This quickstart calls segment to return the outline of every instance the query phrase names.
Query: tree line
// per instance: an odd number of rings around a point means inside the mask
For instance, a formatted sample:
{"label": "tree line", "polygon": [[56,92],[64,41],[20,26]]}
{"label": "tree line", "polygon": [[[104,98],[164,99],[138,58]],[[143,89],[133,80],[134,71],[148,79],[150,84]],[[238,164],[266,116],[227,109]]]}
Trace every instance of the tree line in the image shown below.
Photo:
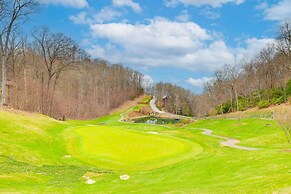
{"label": "tree line", "polygon": [[164,83],[160,82],[155,85],[155,89],[154,91],[157,98],[157,106],[162,109],[163,109],[168,112],[175,114],[187,116],[192,116],[196,115],[196,110],[197,112],[196,105],[196,95],[192,94],[190,90],[187,90],[183,88],[170,83]]}
{"label": "tree line", "polygon": [[272,104],[280,104],[286,102],[291,94],[291,24],[287,21],[281,26],[279,35],[274,44],[269,45],[260,52],[259,54],[249,61],[245,61],[241,64],[228,64],[215,72],[212,80],[205,84],[204,95],[207,100],[209,108],[214,106],[216,111],[219,114],[236,111],[240,111],[257,106],[264,109]]}
{"label": "tree line", "polygon": [[120,64],[111,64],[104,60],[98,59],[92,59],[74,40],[62,33],[53,32],[47,27],[40,27],[36,28],[29,34],[21,34],[21,23],[27,20],[29,16],[38,10],[38,4],[33,0],[0,0],[0,52],[2,69],[1,70],[1,105],[4,106],[8,105],[14,108],[29,111],[36,111],[57,118],[65,116],[76,119],[87,119],[107,114],[112,109],[118,106],[124,102],[143,94],[142,81],[142,74],[129,68],[125,67]]}

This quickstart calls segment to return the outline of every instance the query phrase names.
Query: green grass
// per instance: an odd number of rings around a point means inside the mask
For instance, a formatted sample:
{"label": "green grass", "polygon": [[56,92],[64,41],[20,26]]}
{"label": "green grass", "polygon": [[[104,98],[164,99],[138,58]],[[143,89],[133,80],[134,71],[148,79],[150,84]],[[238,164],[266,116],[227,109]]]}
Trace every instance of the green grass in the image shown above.
{"label": "green grass", "polygon": [[68,147],[69,153],[73,156],[93,165],[112,170],[141,170],[157,168],[163,166],[165,166],[183,159],[189,155],[188,157],[196,155],[203,150],[199,145],[183,140],[177,138],[148,133],[122,129],[117,127],[100,126],[96,127],[92,126],[90,127],[81,127],[74,130],[73,132],[78,138],[72,138],[69,140]]}
{"label": "green grass", "polygon": [[238,120],[216,119],[202,120],[188,126],[187,128],[195,127],[200,128],[207,128],[213,130],[215,134],[223,136],[228,136],[242,140],[241,141],[241,145],[245,145],[255,147],[275,149],[282,149],[290,146],[286,140],[287,140],[283,130],[281,129],[279,125],[276,121],[270,120],[251,119],[246,119]]}
{"label": "green grass", "polygon": [[[45,116],[14,111],[0,111],[0,193],[141,193],[291,193],[291,146],[276,121],[270,121],[255,119],[232,120],[219,119],[207,120],[202,120],[182,128],[141,124],[132,124],[119,122],[121,112],[91,121],[75,121],[59,122]],[[241,145],[263,148],[257,151],[246,151],[220,146],[220,139],[202,135],[200,128],[212,129],[214,134],[226,136],[241,140]],[[92,185],[85,184],[85,179],[81,177],[90,171],[97,176],[90,177],[97,182]],[[129,174],[131,178],[127,181],[120,180],[119,176],[123,174]],[[266,126],[267,122],[271,126]],[[65,157],[69,155],[73,157]]]}
{"label": "green grass", "polygon": [[151,96],[144,96],[146,97],[139,102],[147,104],[150,102],[151,98]]}

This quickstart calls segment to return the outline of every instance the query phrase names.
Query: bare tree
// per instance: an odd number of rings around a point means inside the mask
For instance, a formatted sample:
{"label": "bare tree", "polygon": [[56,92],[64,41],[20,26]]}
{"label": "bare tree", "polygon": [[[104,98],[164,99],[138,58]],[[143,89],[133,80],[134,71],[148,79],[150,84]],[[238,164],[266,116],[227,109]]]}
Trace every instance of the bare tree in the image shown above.
{"label": "bare tree", "polygon": [[[277,39],[277,50],[285,55],[290,61],[291,57],[291,26],[290,21],[286,21],[281,27],[280,29],[280,33]],[[291,69],[291,66],[287,67],[290,69]]]}
{"label": "bare tree", "polygon": [[35,12],[37,5],[35,1],[33,0],[1,0],[0,5],[0,14],[1,12],[0,19],[0,51],[2,62],[2,96],[1,105],[7,105],[6,85],[7,83],[7,64],[9,52],[9,42],[12,32],[17,28],[19,20],[20,21],[26,18],[30,15]]}
{"label": "bare tree", "polygon": [[[54,94],[56,87],[58,81],[62,72],[76,67],[77,62],[81,61],[85,55],[84,53],[74,41],[70,38],[61,33],[51,33],[47,27],[42,27],[42,28],[34,32],[33,36],[35,40],[35,48],[36,52],[40,54],[43,58],[44,63],[46,70],[47,76],[46,95],[45,99],[46,103],[49,103],[49,110],[48,115],[52,106]],[[51,90],[51,97],[50,95]]]}

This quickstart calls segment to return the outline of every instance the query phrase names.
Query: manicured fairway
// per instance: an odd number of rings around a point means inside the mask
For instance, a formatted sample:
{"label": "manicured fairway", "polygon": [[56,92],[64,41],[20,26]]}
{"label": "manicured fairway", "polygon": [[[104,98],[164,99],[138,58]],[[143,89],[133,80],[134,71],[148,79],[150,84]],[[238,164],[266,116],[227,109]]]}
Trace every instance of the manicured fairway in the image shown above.
{"label": "manicured fairway", "polygon": [[[231,120],[219,119],[201,120],[184,127],[164,126],[141,124],[134,124],[119,122],[120,113],[114,114],[91,121],[70,121],[64,122],[56,121],[45,116],[17,111],[5,110],[0,110],[0,193],[151,193],[259,193],[280,193],[287,194],[291,193],[291,146],[276,121],[253,119]],[[220,139],[204,135],[199,128],[205,128],[213,130],[213,134],[235,138],[241,141],[240,145],[260,148],[259,150],[251,151],[241,150],[221,146]],[[120,180],[120,176],[124,174],[130,175],[130,180]],[[86,184],[86,177],[96,182],[92,184]]]}

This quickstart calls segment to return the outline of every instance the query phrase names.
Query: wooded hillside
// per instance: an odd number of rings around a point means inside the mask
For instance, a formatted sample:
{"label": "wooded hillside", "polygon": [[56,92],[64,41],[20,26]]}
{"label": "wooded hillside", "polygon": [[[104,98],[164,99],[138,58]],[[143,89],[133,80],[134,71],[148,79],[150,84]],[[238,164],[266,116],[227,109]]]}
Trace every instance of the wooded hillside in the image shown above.
{"label": "wooded hillside", "polygon": [[2,64],[1,76],[2,84],[2,105],[7,105],[17,109],[39,112],[57,118],[61,118],[66,117],[78,119],[83,119],[94,118],[108,113],[111,109],[116,107],[124,102],[142,94],[143,90],[141,85],[142,79],[142,74],[119,64],[110,64],[104,60],[93,59],[73,40],[64,34],[50,31],[49,27],[37,27],[30,33],[26,34],[22,33],[21,22],[27,21],[27,18],[37,10],[37,3],[32,0],[19,0],[15,1],[1,1],[0,8],[0,40]]}
{"label": "wooded hillside", "polygon": [[209,105],[216,108],[217,113],[221,114],[227,112],[240,111],[257,106],[260,108],[265,108],[273,104],[280,104],[286,102],[291,94],[290,92],[291,88],[291,26],[290,22],[287,22],[281,26],[279,35],[274,44],[268,46],[261,51],[259,55],[249,61],[245,61],[241,64],[227,64],[221,69],[215,72],[212,81],[208,82],[205,86],[204,96],[208,99]]}

